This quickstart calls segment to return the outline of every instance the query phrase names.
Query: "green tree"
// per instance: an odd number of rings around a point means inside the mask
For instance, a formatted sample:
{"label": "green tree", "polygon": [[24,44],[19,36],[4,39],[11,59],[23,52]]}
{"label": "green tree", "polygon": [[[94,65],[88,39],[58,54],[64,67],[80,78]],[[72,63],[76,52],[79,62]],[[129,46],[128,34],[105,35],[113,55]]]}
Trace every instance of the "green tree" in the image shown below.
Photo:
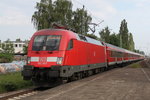
{"label": "green tree", "polygon": [[87,34],[89,28],[89,24],[92,20],[92,17],[89,15],[88,14],[86,10],[83,9],[85,8],[81,9],[78,8],[75,12],[74,10],[73,17],[73,28],[77,33],[82,34]]}
{"label": "green tree", "polygon": [[27,54],[28,50],[29,40],[25,40],[24,43],[25,43],[23,47],[23,53]]}
{"label": "green tree", "polygon": [[1,43],[0,57],[0,63],[10,62],[13,61],[13,56],[14,58],[13,52],[14,54],[14,49],[13,45],[10,41],[9,38],[6,42],[5,40],[5,43]]}
{"label": "green tree", "polygon": [[109,26],[105,27],[104,29],[101,29],[103,30],[99,32],[102,42],[103,41],[107,43],[110,43],[110,31],[108,27]]}
{"label": "green tree", "polygon": [[32,17],[32,21],[37,30],[48,28],[52,28],[53,23],[57,23],[65,26],[69,26],[71,25],[72,13],[72,2],[67,0],[57,0],[53,3],[52,4],[52,0],[41,0],[40,3],[37,3],[36,6],[37,11],[35,11]]}
{"label": "green tree", "polygon": [[36,7],[37,11],[36,10],[32,16],[32,21],[34,25],[37,30],[48,28],[50,28],[51,27],[54,20],[54,16],[53,12],[54,14],[52,0],[41,0],[39,4],[37,1]]}
{"label": "green tree", "polygon": [[128,39],[129,36],[127,24],[126,20],[124,19],[121,23],[119,32],[120,42],[120,47],[127,49],[129,49],[129,37]]}
{"label": "green tree", "polygon": [[10,41],[9,39],[5,41],[6,42],[1,44],[2,52],[2,53],[6,53],[13,54],[14,53],[14,49],[13,45]]}
{"label": "green tree", "polygon": [[109,43],[115,45],[115,46],[119,46],[119,39],[118,34],[113,33],[112,35],[111,33],[110,37],[109,35],[110,41]]}
{"label": "green tree", "polygon": [[25,44],[23,47],[23,53],[27,54],[28,48],[27,44],[26,46]]}
{"label": "green tree", "polygon": [[54,22],[58,23],[65,26],[71,26],[72,22],[72,7],[73,5],[71,1],[65,0],[56,0],[54,3],[54,7],[53,5],[54,9]]}
{"label": "green tree", "polygon": [[134,51],[135,47],[135,46],[132,33],[129,33],[129,50]]}
{"label": "green tree", "polygon": [[13,54],[14,52],[13,44],[9,43],[5,44],[1,44],[4,46],[2,47],[3,51],[1,52],[5,53],[8,53]]}
{"label": "green tree", "polygon": [[32,21],[34,25],[37,30],[48,28],[52,28],[52,25],[55,23],[65,26],[68,28],[72,29],[81,34],[86,34],[88,31],[89,26],[88,25],[92,20],[91,16],[89,15],[88,15],[87,11],[83,9],[79,9],[79,8],[75,11],[72,10],[72,6],[73,6],[72,2],[67,0],[57,0],[53,2],[51,1],[53,0],[41,0],[40,2],[36,4],[36,7],[37,11],[35,11],[32,17]]}
{"label": "green tree", "polygon": [[15,40],[17,41],[15,42],[21,42],[21,39],[19,38]]}
{"label": "green tree", "polygon": [[142,51],[135,49],[134,52],[145,55],[145,53],[146,52]]}
{"label": "green tree", "polygon": [[133,51],[134,51],[135,48],[134,43],[133,36],[131,32],[130,34],[128,29],[126,20],[124,19],[121,23],[119,33],[120,47]]}
{"label": "green tree", "polygon": [[140,51],[140,55],[141,54],[145,55],[145,52],[144,51]]}
{"label": "green tree", "polygon": [[86,34],[86,36],[91,38],[99,40],[97,39],[99,39],[96,35],[92,34]]}

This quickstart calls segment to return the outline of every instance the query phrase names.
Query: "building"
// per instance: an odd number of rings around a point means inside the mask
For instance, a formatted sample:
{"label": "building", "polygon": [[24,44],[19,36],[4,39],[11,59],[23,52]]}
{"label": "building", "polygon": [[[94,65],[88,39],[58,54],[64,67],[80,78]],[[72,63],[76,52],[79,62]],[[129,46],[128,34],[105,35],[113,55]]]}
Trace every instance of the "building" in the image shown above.
{"label": "building", "polygon": [[[15,54],[24,53],[23,50],[24,46],[27,46],[28,45],[28,41],[21,41],[20,39],[16,39],[16,41],[8,41],[10,42],[6,41],[0,43],[0,44],[4,44],[5,45],[9,43],[11,43],[13,45],[14,51]],[[3,51],[1,46],[0,45],[0,50]]]}
{"label": "building", "polygon": [[23,50],[24,46],[27,46],[27,43],[24,41],[12,41],[12,42],[14,49],[14,53],[24,53]]}

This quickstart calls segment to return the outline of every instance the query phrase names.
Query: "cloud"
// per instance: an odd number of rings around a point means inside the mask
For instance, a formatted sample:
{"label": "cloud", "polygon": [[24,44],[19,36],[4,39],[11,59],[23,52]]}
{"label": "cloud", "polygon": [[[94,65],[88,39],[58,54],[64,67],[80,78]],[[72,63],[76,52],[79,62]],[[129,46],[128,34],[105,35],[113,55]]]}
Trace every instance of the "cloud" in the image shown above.
{"label": "cloud", "polygon": [[18,26],[23,26],[31,24],[31,17],[33,13],[34,7],[33,5],[35,5],[36,1],[40,1],[38,0],[24,0],[26,1],[15,0],[11,3],[10,4],[9,0],[2,0],[2,2],[0,4],[1,9],[0,10],[1,14],[0,12],[0,25],[3,26],[11,25],[15,26],[13,25]]}
{"label": "cloud", "polygon": [[13,11],[8,11],[5,15],[1,16],[0,17],[0,25],[25,25],[29,24],[29,21],[28,18],[29,20],[28,16],[26,16],[19,12]]}
{"label": "cloud", "polygon": [[97,11],[93,11],[93,15],[96,16],[100,17],[100,18],[105,20],[115,15],[116,15],[117,11],[116,9],[111,6],[106,6],[104,7],[100,7],[101,10]]}
{"label": "cloud", "polygon": [[142,6],[142,8],[148,6],[149,6],[150,2],[150,0],[122,0],[122,2],[125,2],[132,3],[137,7],[141,8]]}
{"label": "cloud", "polygon": [[90,14],[91,12],[93,16],[96,16],[100,18],[100,19],[104,19],[104,20],[108,19],[108,18],[113,16],[117,14],[117,9],[115,9],[115,7],[107,0],[92,0],[88,1],[84,0],[81,0],[83,5],[84,4],[85,4],[85,8],[86,7],[89,12],[90,10]]}
{"label": "cloud", "polygon": [[1,11],[0,20],[0,25],[26,25],[30,23],[29,21],[29,17],[22,12],[17,8],[13,7],[11,7],[4,5],[7,6],[3,8],[3,11]]}
{"label": "cloud", "polygon": [[135,1],[136,3],[136,7],[143,8],[144,6],[144,8],[148,6],[149,6],[150,2],[149,0],[142,0],[140,1]]}

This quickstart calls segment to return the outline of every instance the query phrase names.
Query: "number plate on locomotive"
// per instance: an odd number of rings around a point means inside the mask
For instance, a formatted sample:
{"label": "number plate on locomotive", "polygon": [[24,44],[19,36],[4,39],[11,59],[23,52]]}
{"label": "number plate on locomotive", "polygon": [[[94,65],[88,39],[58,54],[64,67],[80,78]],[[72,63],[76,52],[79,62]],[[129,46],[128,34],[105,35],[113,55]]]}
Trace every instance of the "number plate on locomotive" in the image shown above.
{"label": "number plate on locomotive", "polygon": [[39,60],[39,64],[47,64],[47,57],[40,57]]}

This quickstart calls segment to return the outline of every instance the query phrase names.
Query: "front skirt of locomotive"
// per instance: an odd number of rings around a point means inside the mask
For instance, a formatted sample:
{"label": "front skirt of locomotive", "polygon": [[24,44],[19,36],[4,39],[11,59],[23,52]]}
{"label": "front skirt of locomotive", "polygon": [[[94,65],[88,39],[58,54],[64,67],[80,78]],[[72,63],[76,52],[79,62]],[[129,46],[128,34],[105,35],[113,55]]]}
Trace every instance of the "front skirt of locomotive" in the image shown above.
{"label": "front skirt of locomotive", "polygon": [[25,81],[26,80],[30,80],[33,79],[31,80],[42,81],[47,81],[51,79],[52,78],[56,78],[60,77],[60,70],[61,66],[53,66],[49,68],[41,68],[43,67],[40,68],[29,65],[25,65],[23,68],[22,75]]}
{"label": "front skirt of locomotive", "polygon": [[44,67],[35,67],[31,65],[25,65],[23,69],[22,74],[24,78],[24,80],[29,80],[33,79],[31,80],[44,81],[48,81],[55,78],[66,78],[71,77],[74,73],[81,72],[89,70],[96,69],[101,67],[105,67],[106,65],[106,63],[99,63],[97,64],[84,65],[70,66],[61,66],[57,65],[49,67],[50,68]]}

